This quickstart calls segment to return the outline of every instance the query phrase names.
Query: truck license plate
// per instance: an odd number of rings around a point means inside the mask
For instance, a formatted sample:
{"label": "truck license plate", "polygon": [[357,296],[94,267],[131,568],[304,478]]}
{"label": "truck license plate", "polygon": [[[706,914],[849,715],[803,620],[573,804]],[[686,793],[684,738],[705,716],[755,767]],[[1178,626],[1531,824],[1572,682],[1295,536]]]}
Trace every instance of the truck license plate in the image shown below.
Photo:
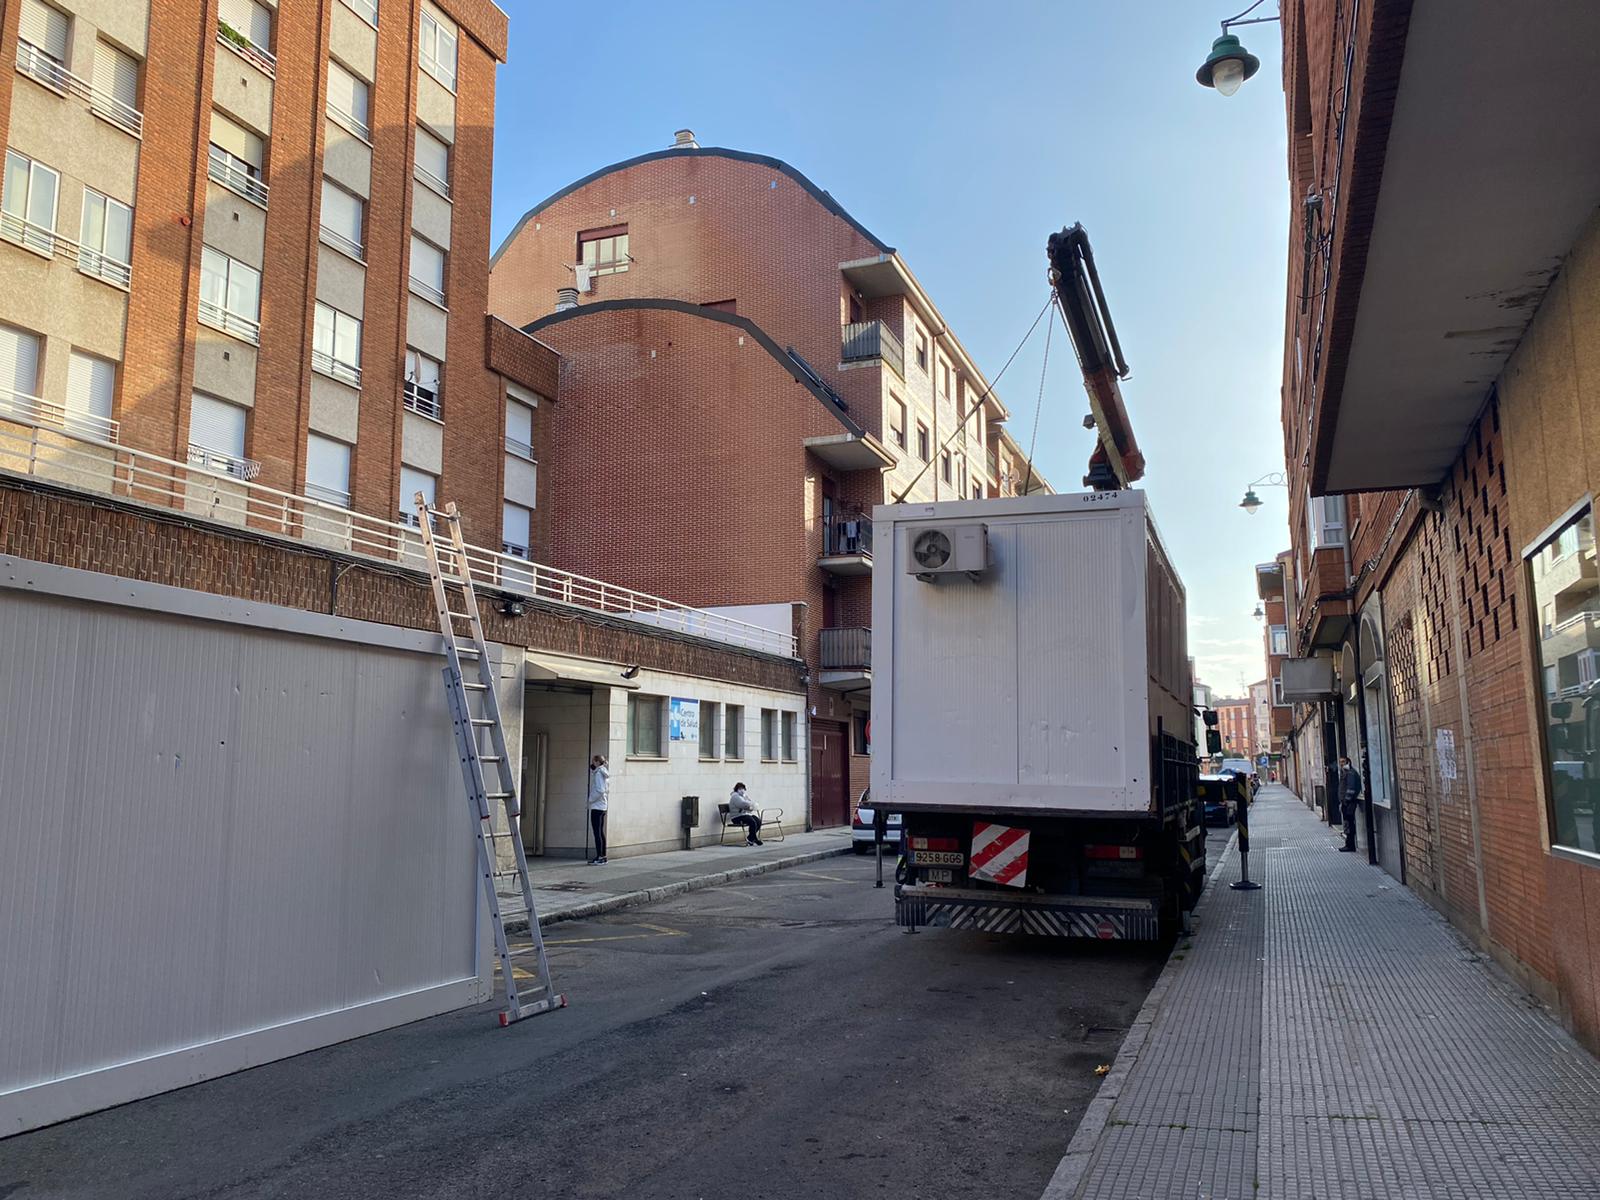
{"label": "truck license plate", "polygon": [[952,868],[928,868],[919,872],[928,882],[941,883],[952,883],[954,874]]}
{"label": "truck license plate", "polygon": [[915,864],[919,866],[937,865],[946,866],[960,866],[964,864],[964,856],[958,852],[919,850],[913,850]]}

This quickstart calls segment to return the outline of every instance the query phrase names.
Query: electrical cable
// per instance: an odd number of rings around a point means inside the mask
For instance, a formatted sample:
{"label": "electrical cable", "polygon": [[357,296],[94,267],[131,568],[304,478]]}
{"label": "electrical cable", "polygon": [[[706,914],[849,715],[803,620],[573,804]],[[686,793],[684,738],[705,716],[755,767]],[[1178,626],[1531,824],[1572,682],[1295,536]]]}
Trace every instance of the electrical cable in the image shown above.
{"label": "electrical cable", "polygon": [[936,454],[923,464],[922,470],[894,497],[892,503],[899,504],[904,502],[906,497],[931,467],[934,459],[944,451],[964,428],[975,412],[979,411],[983,403],[991,394],[1012,363],[1034,333],[1039,322],[1055,300],[1053,289],[1049,298],[1036,316],[1028,330],[984,392],[969,406],[967,414],[938,447]]}
{"label": "electrical cable", "polygon": [[[1029,494],[1033,471],[1033,462],[1042,411],[1042,404],[1045,388],[1049,354],[1055,319],[1060,314],[1058,305],[1047,328],[1034,421],[1030,437],[1025,482],[1020,494],[1024,496]],[[1056,298],[1052,292],[1052,303]]]}

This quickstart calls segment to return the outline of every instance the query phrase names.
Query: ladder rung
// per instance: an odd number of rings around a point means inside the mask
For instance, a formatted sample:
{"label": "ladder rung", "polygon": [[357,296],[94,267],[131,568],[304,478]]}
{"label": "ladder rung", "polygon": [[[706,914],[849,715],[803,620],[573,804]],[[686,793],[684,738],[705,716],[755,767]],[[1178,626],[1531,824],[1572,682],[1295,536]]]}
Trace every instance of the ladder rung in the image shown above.
{"label": "ladder rung", "polygon": [[491,718],[470,718],[470,724],[475,727],[491,727],[497,723]]}
{"label": "ladder rung", "polygon": [[500,763],[504,761],[503,757],[498,755],[479,755],[480,762],[489,763]]}
{"label": "ladder rung", "polygon": [[469,655],[475,657],[481,657],[481,652],[474,647],[457,646],[457,655]]}
{"label": "ladder rung", "polygon": [[488,691],[488,684],[465,682],[462,685],[465,690],[474,691]]}
{"label": "ladder rung", "polygon": [[484,793],[487,799],[498,799],[503,800],[513,797],[514,793],[510,791],[492,791]]}
{"label": "ladder rung", "polygon": [[450,610],[448,614],[450,617],[461,620],[472,620],[471,614],[465,613],[461,613]]}

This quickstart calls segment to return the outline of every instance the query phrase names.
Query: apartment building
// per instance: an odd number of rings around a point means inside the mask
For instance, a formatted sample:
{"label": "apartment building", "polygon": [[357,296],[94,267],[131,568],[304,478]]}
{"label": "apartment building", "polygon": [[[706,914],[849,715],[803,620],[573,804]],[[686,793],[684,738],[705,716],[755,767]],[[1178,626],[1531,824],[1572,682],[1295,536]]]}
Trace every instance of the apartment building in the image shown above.
{"label": "apartment building", "polygon": [[1255,718],[1254,705],[1247,695],[1243,698],[1229,698],[1213,699],[1212,706],[1218,716],[1217,728],[1222,738],[1223,754],[1230,757],[1255,757]]}
{"label": "apartment building", "polygon": [[[1336,755],[1358,759],[1368,786],[1361,840],[1374,861],[1415,890],[1553,1007],[1591,1047],[1600,1047],[1600,848],[1597,838],[1600,600],[1591,499],[1600,482],[1595,423],[1600,337],[1600,110],[1594,103],[1593,47],[1600,38],[1600,12],[1585,4],[1519,10],[1511,42],[1493,6],[1309,0],[1283,9],[1284,85],[1290,144],[1291,258],[1282,396],[1294,569],[1289,598],[1296,752],[1306,795],[1328,798]],[[1493,95],[1475,83],[1490,73],[1519,85]]]}
{"label": "apartment building", "polygon": [[312,499],[279,523],[312,538],[348,542],[348,526],[317,503],[393,519],[410,515],[415,491],[456,499],[475,542],[527,546],[537,500],[531,411],[554,395],[554,357],[485,320],[495,68],[506,56],[507,16],[485,0],[337,0],[279,5],[272,0],[6,0],[0,7],[0,124],[7,152],[0,220],[0,413],[73,436],[74,483],[131,492],[114,446],[157,457],[183,487],[132,476],[132,492],[240,523],[259,520],[239,482]]}
{"label": "apartment building", "polygon": [[603,167],[530,208],[496,252],[490,268],[490,310],[562,354],[561,402],[549,414],[552,466],[550,542],[537,553],[551,563],[718,607],[805,601],[797,635],[810,671],[812,816],[816,824],[841,824],[867,781],[871,673],[870,594],[873,506],[900,497],[920,501],[1016,494],[1046,486],[1026,468],[1016,442],[999,434],[1008,411],[901,256],[793,166],[768,156],[700,146],[683,130],[674,146]]}
{"label": "apartment building", "polygon": [[[1267,710],[1258,737],[1259,751],[1282,763],[1293,726],[1293,709],[1284,697],[1282,673],[1283,663],[1289,655],[1288,595],[1293,574],[1293,551],[1283,551],[1272,562],[1257,565],[1255,569],[1256,586],[1264,625],[1263,636],[1266,667]],[[1279,779],[1293,786],[1292,768]]]}

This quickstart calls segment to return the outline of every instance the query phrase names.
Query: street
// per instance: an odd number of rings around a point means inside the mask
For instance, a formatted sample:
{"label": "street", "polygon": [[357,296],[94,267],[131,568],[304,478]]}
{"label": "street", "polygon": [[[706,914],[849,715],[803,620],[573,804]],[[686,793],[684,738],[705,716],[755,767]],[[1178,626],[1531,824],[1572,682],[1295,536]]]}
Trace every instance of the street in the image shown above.
{"label": "street", "polygon": [[1165,957],[1149,945],[1070,942],[931,931],[908,935],[891,925],[891,889],[872,889],[873,860],[845,856],[547,931],[553,970],[570,1008],[499,1030],[490,1005],[446,1015],[0,1142],[0,1197],[162,1197],[426,1197],[503,1196],[712,1198],[897,1196],[954,1197],[1033,1196],[1043,1190],[1099,1082],[1093,1068],[1110,1061]]}

